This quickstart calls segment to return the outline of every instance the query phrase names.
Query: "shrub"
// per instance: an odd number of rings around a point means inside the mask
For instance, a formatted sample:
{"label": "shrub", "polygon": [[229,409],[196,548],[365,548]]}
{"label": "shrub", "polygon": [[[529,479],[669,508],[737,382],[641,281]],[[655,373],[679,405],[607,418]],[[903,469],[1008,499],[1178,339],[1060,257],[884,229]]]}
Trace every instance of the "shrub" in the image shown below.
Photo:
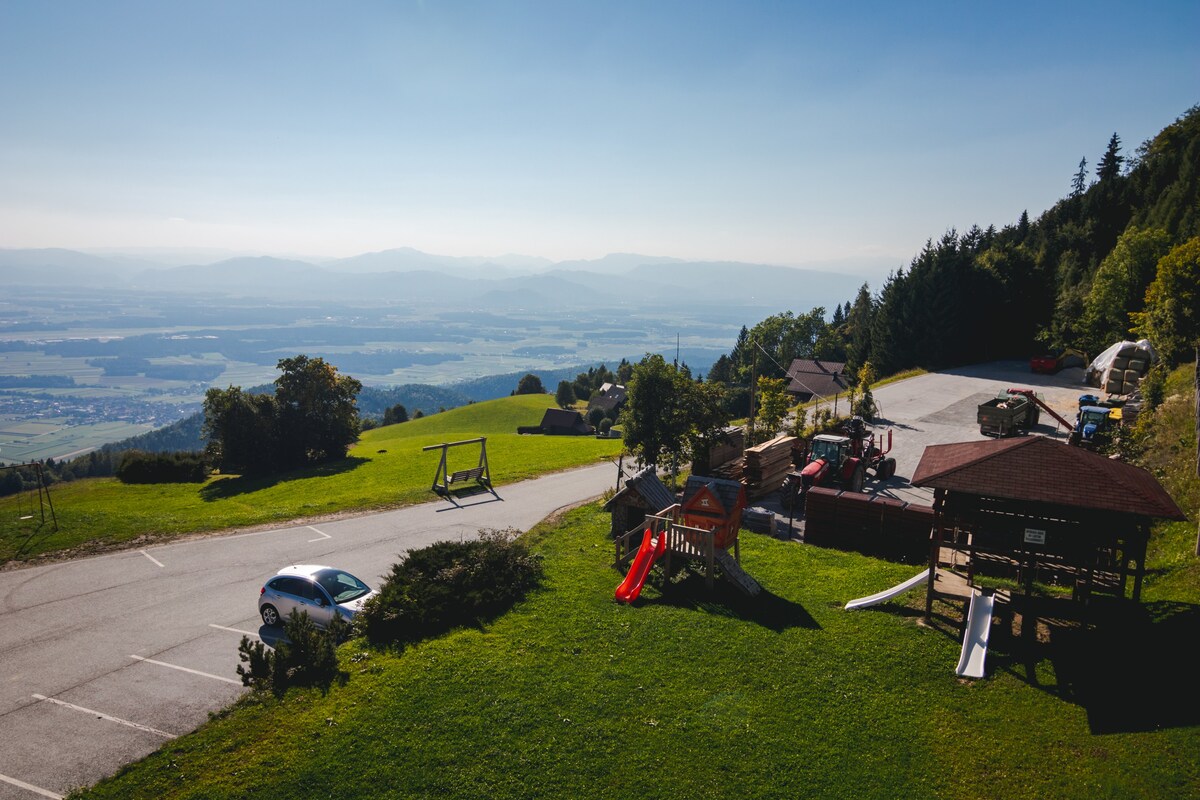
{"label": "shrub", "polygon": [[244,685],[257,690],[269,691],[282,696],[290,686],[316,686],[327,688],[334,680],[343,677],[338,668],[336,652],[337,644],[349,633],[349,625],[338,615],[324,631],[318,628],[307,614],[293,611],[283,626],[286,640],[280,640],[273,651],[260,642],[243,635],[239,648],[239,658],[248,666],[238,665],[237,671]]}
{"label": "shrub", "polygon": [[134,450],[123,453],[115,474],[118,479],[125,483],[135,483],[139,484],[203,482],[209,476],[210,468],[202,452],[148,453]]}
{"label": "shrub", "polygon": [[543,572],[541,562],[509,531],[482,530],[478,539],[460,542],[441,542],[410,552],[405,560],[394,565],[375,596],[370,599],[355,619],[355,628],[376,645],[413,641],[492,618],[506,610],[540,583]]}

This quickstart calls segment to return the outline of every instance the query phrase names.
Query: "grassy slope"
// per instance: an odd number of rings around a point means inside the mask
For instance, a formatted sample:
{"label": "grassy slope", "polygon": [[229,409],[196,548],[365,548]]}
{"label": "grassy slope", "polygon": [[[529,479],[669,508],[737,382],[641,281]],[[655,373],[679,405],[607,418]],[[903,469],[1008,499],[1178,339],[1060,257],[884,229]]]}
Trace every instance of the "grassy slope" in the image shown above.
{"label": "grassy slope", "polygon": [[[289,474],[276,479],[248,479],[221,475],[204,484],[126,485],[112,479],[93,479],[51,487],[60,530],[56,533],[19,520],[21,510],[28,514],[29,496],[0,498],[0,562],[97,543],[103,547],[128,542],[146,534],[164,536],[277,522],[349,510],[393,507],[427,500],[440,454],[420,450],[426,445],[487,435],[492,480],[499,484],[597,461],[618,452],[622,442],[584,437],[517,436],[517,425],[536,425],[554,400],[546,395],[525,395],[470,405],[405,423],[366,432],[346,461]],[[477,465],[478,448],[464,447],[450,450],[450,470]]]}
{"label": "grassy slope", "polygon": [[771,593],[753,602],[693,579],[664,593],[650,587],[632,608],[611,601],[619,575],[611,568],[606,516],[590,507],[572,512],[561,525],[537,530],[530,538],[546,559],[549,586],[485,629],[459,631],[396,654],[364,653],[356,641],[341,649],[349,682],[328,692],[294,692],[281,701],[252,699],[89,792],[88,797],[274,798],[279,797],[796,797],[916,798],[1177,797],[1200,795],[1200,727],[1169,727],[1155,732],[1095,734],[1089,730],[1089,709],[1063,697],[1054,661],[1040,661],[1034,686],[994,640],[993,678],[973,683],[954,679],[958,631],[950,625],[918,626],[915,611],[897,604],[853,614],[840,610],[844,601],[909,577],[913,569],[851,554],[743,535],[743,564]]}
{"label": "grassy slope", "polygon": [[1147,577],[1145,595],[1148,600],[1185,596],[1200,596],[1200,559],[1196,558],[1197,521],[1200,516],[1200,478],[1196,474],[1197,433],[1195,427],[1194,364],[1174,370],[1166,382],[1166,400],[1156,411],[1147,429],[1147,445],[1142,460],[1171,494],[1188,517],[1188,521],[1158,524],[1154,531],[1147,556],[1151,565]]}

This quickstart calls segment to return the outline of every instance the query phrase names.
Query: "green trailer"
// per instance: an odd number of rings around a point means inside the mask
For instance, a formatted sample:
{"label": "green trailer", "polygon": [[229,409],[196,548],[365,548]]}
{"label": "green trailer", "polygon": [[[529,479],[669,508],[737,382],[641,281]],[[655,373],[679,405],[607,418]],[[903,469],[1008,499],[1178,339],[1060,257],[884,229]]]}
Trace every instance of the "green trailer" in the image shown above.
{"label": "green trailer", "polygon": [[1037,426],[1040,416],[1039,403],[1025,393],[1009,391],[1002,393],[995,398],[979,405],[977,412],[977,419],[981,434],[1000,437],[1010,436],[1027,431]]}

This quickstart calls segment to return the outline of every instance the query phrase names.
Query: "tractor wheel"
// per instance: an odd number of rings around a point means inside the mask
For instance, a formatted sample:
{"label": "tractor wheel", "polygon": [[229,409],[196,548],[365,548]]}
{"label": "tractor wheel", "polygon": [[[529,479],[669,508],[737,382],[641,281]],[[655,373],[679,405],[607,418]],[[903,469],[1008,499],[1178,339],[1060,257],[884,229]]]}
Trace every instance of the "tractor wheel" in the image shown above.
{"label": "tractor wheel", "polygon": [[855,468],[850,481],[849,490],[860,494],[863,490],[865,481],[865,466],[860,462]]}
{"label": "tractor wheel", "polygon": [[896,460],[893,458],[884,458],[880,464],[879,475],[880,479],[885,480],[889,479],[895,475],[896,467]]}

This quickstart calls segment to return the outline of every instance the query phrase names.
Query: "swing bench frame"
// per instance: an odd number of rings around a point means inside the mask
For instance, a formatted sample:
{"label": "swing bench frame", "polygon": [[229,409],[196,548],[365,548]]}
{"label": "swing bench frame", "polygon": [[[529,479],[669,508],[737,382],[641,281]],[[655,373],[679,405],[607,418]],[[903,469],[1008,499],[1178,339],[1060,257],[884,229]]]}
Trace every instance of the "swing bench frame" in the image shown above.
{"label": "swing bench frame", "polygon": [[[46,509],[49,508],[51,521],[54,532],[58,531],[57,519],[50,493],[49,485],[46,479],[41,463],[37,461],[17,464],[0,465],[0,471],[27,469],[34,473],[37,491],[39,523],[39,527],[46,524]],[[35,519],[32,498],[29,502],[29,514],[23,514],[22,499],[27,492],[31,493],[32,489],[23,488],[17,495],[19,522],[24,522]]]}
{"label": "swing bench frame", "polygon": [[[434,493],[457,504],[455,497],[456,493],[473,493],[484,489],[499,498],[492,485],[486,450],[486,436],[472,439],[450,442],[422,447],[423,452],[441,449],[441,456],[431,489]],[[479,459],[475,467],[449,472],[448,467],[448,449],[464,445],[480,444]]]}

